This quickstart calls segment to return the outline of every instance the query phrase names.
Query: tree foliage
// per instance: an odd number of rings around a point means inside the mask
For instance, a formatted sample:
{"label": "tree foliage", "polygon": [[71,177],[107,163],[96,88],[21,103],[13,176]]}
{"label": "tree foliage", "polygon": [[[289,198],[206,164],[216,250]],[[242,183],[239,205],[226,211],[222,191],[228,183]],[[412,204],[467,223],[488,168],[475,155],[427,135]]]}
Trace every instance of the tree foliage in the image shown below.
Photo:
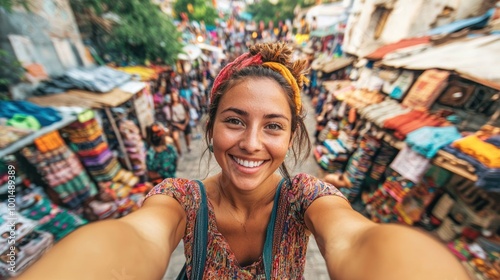
{"label": "tree foliage", "polygon": [[118,1],[106,0],[72,0],[70,2],[83,37],[88,38],[101,56],[108,57],[114,61],[126,61],[139,64],[143,64],[145,60],[155,60],[159,58],[168,63],[173,63],[182,46],[179,40],[180,35],[169,17],[161,12],[159,8],[150,1],[132,0],[122,0]]}
{"label": "tree foliage", "polygon": [[174,5],[174,9],[176,13],[176,18],[181,19],[180,14],[184,13],[188,16],[189,20],[194,20],[199,22],[204,21],[208,25],[214,25],[215,20],[218,16],[217,10],[213,6],[212,2],[208,0],[177,0]]}
{"label": "tree foliage", "polygon": [[29,11],[31,9],[29,0],[0,0],[0,7],[2,7],[7,10],[5,11],[11,12],[14,7],[17,6],[21,6],[25,8],[25,9]]}
{"label": "tree foliage", "polygon": [[275,25],[280,21],[284,21],[287,19],[293,20],[294,16],[294,10],[296,6],[305,7],[313,5],[315,1],[305,0],[279,0],[275,5],[268,0],[263,0],[247,6],[246,11],[253,15],[253,20],[257,22],[263,21],[265,24],[272,20]]}

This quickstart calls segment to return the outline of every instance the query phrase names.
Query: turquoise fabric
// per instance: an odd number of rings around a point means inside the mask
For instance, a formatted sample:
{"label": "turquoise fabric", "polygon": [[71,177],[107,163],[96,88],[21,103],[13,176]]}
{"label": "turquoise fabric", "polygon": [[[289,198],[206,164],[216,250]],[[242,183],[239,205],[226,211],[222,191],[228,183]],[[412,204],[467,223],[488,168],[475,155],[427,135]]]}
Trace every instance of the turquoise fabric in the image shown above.
{"label": "turquoise fabric", "polygon": [[437,153],[440,149],[456,140],[461,138],[461,135],[455,126],[437,127],[431,127],[427,126],[416,130],[407,134],[405,141],[413,150],[427,158],[433,158]]}

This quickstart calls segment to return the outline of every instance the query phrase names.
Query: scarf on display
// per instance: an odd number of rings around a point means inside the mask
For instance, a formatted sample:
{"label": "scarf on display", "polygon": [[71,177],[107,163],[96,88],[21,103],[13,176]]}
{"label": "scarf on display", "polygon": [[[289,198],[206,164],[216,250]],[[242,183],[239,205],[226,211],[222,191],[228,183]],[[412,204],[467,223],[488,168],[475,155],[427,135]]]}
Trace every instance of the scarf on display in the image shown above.
{"label": "scarf on display", "polygon": [[308,81],[302,74],[298,82],[288,68],[284,65],[278,62],[263,62],[261,54],[252,55],[249,53],[245,53],[237,58],[232,62],[226,65],[219,73],[215,79],[213,85],[210,97],[211,103],[214,99],[215,95],[222,84],[230,78],[236,72],[246,67],[255,66],[262,66],[270,69],[282,75],[293,90],[294,100],[297,114],[299,114],[302,106],[301,102],[300,89],[299,84]]}

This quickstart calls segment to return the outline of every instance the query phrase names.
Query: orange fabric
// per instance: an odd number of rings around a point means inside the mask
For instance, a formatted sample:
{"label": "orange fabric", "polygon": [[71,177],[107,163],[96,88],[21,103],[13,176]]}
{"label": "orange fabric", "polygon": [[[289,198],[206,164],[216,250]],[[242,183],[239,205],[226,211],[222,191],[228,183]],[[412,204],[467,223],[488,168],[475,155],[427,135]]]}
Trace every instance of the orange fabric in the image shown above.
{"label": "orange fabric", "polygon": [[459,139],[452,143],[452,146],[458,149],[464,153],[469,155],[475,158],[486,166],[490,168],[500,168],[500,149],[494,145],[483,141],[476,135],[472,135]]}
{"label": "orange fabric", "polygon": [[288,68],[286,68],[283,64],[275,62],[266,62],[262,64],[262,65],[271,69],[279,73],[285,78],[292,88],[294,95],[294,101],[296,105],[297,109],[297,114],[299,114],[302,106],[301,101],[300,89],[294,77]]}
{"label": "orange fabric", "polygon": [[64,141],[61,137],[58,131],[55,131],[48,133],[34,140],[34,142],[37,148],[40,152],[44,153],[55,150],[56,149],[60,147],[65,145]]}

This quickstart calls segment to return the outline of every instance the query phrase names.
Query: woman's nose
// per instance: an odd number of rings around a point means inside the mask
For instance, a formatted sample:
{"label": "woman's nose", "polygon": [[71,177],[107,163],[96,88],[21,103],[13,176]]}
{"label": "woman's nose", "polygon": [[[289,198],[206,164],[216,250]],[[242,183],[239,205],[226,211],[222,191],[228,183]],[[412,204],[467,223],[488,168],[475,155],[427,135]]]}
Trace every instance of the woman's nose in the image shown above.
{"label": "woman's nose", "polygon": [[242,136],[242,138],[240,141],[240,148],[250,153],[258,151],[262,149],[262,141],[260,133],[258,129],[252,128],[248,128]]}

